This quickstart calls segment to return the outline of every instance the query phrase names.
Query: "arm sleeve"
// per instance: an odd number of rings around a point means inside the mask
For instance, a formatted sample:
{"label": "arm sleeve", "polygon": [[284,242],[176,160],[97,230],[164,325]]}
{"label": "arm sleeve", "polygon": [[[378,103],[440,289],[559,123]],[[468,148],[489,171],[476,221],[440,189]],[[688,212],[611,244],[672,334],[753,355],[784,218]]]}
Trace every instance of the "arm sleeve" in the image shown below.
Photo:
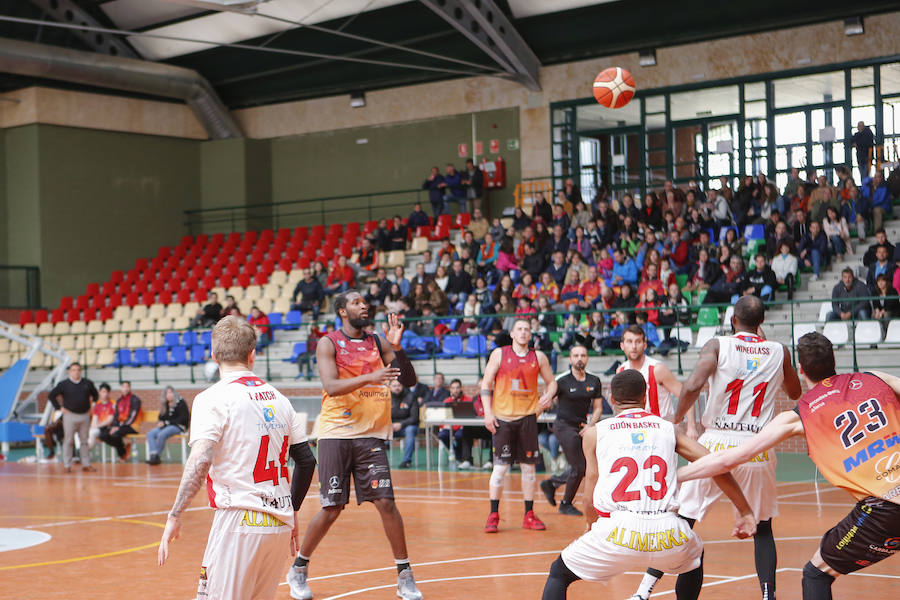
{"label": "arm sleeve", "polygon": [[308,442],[304,441],[300,443],[291,445],[289,449],[289,453],[295,464],[291,481],[291,493],[293,510],[298,512],[309,489],[316,466],[316,460],[309,447]]}
{"label": "arm sleeve", "polygon": [[401,370],[400,375],[398,379],[403,386],[410,388],[416,385],[417,381],[416,373],[410,360],[405,353],[405,352],[402,348],[394,351],[395,355],[394,361],[392,361],[392,365]]}

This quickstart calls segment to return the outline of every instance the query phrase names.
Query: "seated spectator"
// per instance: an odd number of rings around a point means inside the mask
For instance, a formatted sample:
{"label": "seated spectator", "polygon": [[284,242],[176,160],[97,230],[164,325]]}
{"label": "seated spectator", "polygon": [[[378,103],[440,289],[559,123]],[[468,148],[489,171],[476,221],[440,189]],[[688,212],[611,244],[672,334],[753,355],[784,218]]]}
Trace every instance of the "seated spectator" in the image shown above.
{"label": "seated spectator", "polygon": [[433,276],[437,269],[438,263],[433,257],[431,250],[424,250],[422,257],[422,262],[424,266],[424,270],[426,275]]}
{"label": "seated spectator", "polygon": [[547,271],[558,286],[562,287],[565,283],[568,270],[568,266],[565,261],[565,254],[561,251],[555,251],[552,256],[551,264],[547,267]]}
{"label": "seated spectator", "polygon": [[589,264],[593,257],[590,241],[585,235],[585,229],[580,225],[575,228],[575,235],[571,242],[570,249],[574,249],[581,257],[583,261]]}
{"label": "seated spectator", "polygon": [[474,240],[480,244],[483,242],[490,228],[490,224],[484,216],[480,208],[475,208],[473,212],[467,229],[473,234]]}
{"label": "seated spectator", "polygon": [[513,292],[513,298],[517,300],[521,298],[524,298],[530,302],[537,298],[538,292],[537,286],[531,274],[526,272],[523,275],[520,283],[515,288]]}
{"label": "seated spectator", "polygon": [[450,394],[444,385],[445,381],[443,373],[436,372],[433,377],[433,383],[427,392],[422,397],[422,404],[428,406],[439,406],[443,405],[444,401]]}
{"label": "seated spectator", "polygon": [[666,244],[664,245],[663,258],[669,261],[671,269],[674,273],[679,274],[689,273],[691,266],[689,260],[689,251],[687,242],[682,239],[680,234],[676,229],[669,232]]}
{"label": "seated spectator", "polygon": [[651,289],[655,292],[656,296],[662,296],[665,292],[665,287],[659,279],[657,270],[658,268],[656,264],[651,263],[647,265],[646,272],[642,278],[639,286],[637,292],[638,297],[643,297],[648,289]]}
{"label": "seated spectator", "polygon": [[146,434],[150,455],[146,462],[151,465],[159,465],[161,461],[160,457],[168,439],[177,434],[182,434],[186,432],[190,424],[190,415],[186,401],[178,395],[172,386],[167,386],[161,395],[157,427]]}
{"label": "seated spectator", "polygon": [[561,225],[557,224],[552,226],[552,235],[547,241],[543,250],[544,254],[547,256],[551,256],[558,251],[564,255],[568,252],[570,245],[570,240]]}
{"label": "seated spectator", "polygon": [[823,230],[830,243],[831,250],[832,254],[837,256],[838,260],[843,260],[843,256],[846,251],[852,254],[852,248],[850,244],[850,235],[847,222],[843,217],[839,216],[837,209],[830,205],[825,208],[826,216],[822,223]]}
{"label": "seated spectator", "polygon": [[324,293],[327,296],[332,296],[346,291],[351,287],[355,285],[355,275],[354,271],[348,264],[347,258],[343,255],[339,255],[337,262],[327,278]]}
{"label": "seated spectator", "polygon": [[449,314],[449,302],[446,295],[434,280],[432,280],[426,283],[425,289],[428,296],[428,301],[435,314],[443,316]]}
{"label": "seated spectator", "polygon": [[645,316],[647,321],[655,325],[659,325],[659,310],[662,304],[654,288],[647,288],[643,293],[638,296],[639,301],[635,308],[639,309]]}
{"label": "seated spectator", "polygon": [[450,261],[457,259],[458,257],[456,246],[452,244],[449,238],[446,237],[441,240],[441,245],[437,254],[439,264],[443,260],[446,255]]}
{"label": "seated spectator", "polygon": [[542,192],[537,192],[535,196],[533,214],[537,219],[539,216],[544,223],[550,223],[553,219],[553,210],[552,206],[545,197]]}
{"label": "seated spectator", "polygon": [[[447,428],[443,428],[438,433],[438,438],[449,451],[452,433],[453,439],[453,458],[457,464],[457,468],[462,469],[472,468],[472,450],[475,439],[490,440],[490,435],[483,426],[454,426]],[[462,385],[459,379],[451,380],[449,394],[444,400],[444,404],[456,402],[474,402],[476,415],[483,416],[483,410],[480,400],[476,402],[470,397],[463,393]]]}
{"label": "seated spectator", "polygon": [[741,256],[742,254],[743,247],[736,231],[734,228],[729,228],[726,232],[724,239],[721,244],[728,247],[730,250],[732,255]]}
{"label": "seated spectator", "polygon": [[723,269],[723,275],[718,278],[710,287],[702,304],[716,304],[735,303],[743,291],[746,279],[746,274],[743,267],[743,261],[740,256],[732,255],[727,269]]}
{"label": "seated spectator", "polygon": [[796,257],[791,252],[792,244],[784,240],[780,245],[779,252],[772,261],[771,267],[776,278],[776,282],[780,285],[786,285],[788,288],[788,300],[793,299],[794,283],[798,269],[798,262]]}
{"label": "seated spectator", "polygon": [[401,264],[394,267],[393,277],[393,281],[398,285],[402,296],[408,296],[410,288],[410,281],[405,276],[405,269]]}
{"label": "seated spectator", "polygon": [[663,327],[664,337],[664,341],[669,340],[671,336],[671,328],[678,322],[689,327],[691,320],[691,308],[690,304],[684,296],[676,283],[671,283],[667,289],[667,294],[662,300],[662,304],[658,314],[659,326]]}
{"label": "seated spectator", "polygon": [[313,277],[318,280],[324,291],[326,284],[329,273],[326,268],[324,263],[320,260],[316,260],[312,265]]}
{"label": "seated spectator", "polygon": [[610,282],[611,285],[637,285],[638,281],[638,271],[634,261],[630,258],[620,249],[614,250],[614,262],[612,276]]}
{"label": "seated spectator", "polygon": [[514,255],[512,239],[504,239],[500,247],[496,264],[497,269],[504,273],[508,273],[511,271],[516,271],[518,267],[516,259]]}
{"label": "seated spectator", "polygon": [[457,331],[460,335],[464,336],[471,332],[475,332],[479,329],[480,317],[482,309],[475,295],[473,294],[467,297],[461,311],[463,316],[458,327]]}
{"label": "seated spectator", "polygon": [[707,249],[701,249],[698,256],[698,260],[691,265],[688,282],[684,285],[684,290],[690,292],[706,290],[711,286],[722,273],[720,266],[714,261],[710,259]]}
{"label": "seated spectator", "polygon": [[882,228],[885,215],[891,216],[892,212],[892,195],[885,181],[881,171],[876,171],[873,177],[865,179],[861,182],[861,194],[871,207],[874,229],[877,230]]}
{"label": "seated spectator", "polygon": [[882,274],[877,277],[876,282],[876,289],[873,295],[877,298],[873,302],[873,312],[872,317],[881,321],[885,329],[890,320],[900,317],[900,301],[895,297],[897,294],[896,290],[892,288],[887,276]]}
{"label": "seated spectator", "polygon": [[393,226],[389,234],[389,242],[386,250],[406,250],[407,244],[408,231],[407,226],[403,224],[401,217],[398,215],[393,216]]}
{"label": "seated spectator", "polygon": [[[444,177],[439,172],[439,168],[435,165],[431,170],[430,174],[422,184],[422,189],[429,191],[429,199],[433,209],[433,216],[436,222],[438,216],[445,212],[444,191]],[[421,209],[421,205],[417,202],[408,221],[410,227],[428,226],[428,220],[426,215],[423,223],[421,219],[425,214]]]}
{"label": "seated spectator", "polygon": [[449,275],[446,268],[442,265],[438,265],[435,275],[432,279],[437,284],[438,288],[446,293],[447,286],[449,282]]}
{"label": "seated spectator", "polygon": [[755,269],[748,271],[742,295],[750,294],[755,295],[760,298],[765,302],[771,302],[774,298],[774,294],[777,284],[777,280],[774,272],[768,265],[764,254],[760,253],[754,257],[754,261]]}
{"label": "seated spectator", "polygon": [[443,193],[444,211],[450,213],[450,206],[455,202],[459,204],[459,213],[466,212],[466,192],[463,186],[462,177],[456,170],[453,164],[448,163],[446,166],[443,180],[439,185]]}
{"label": "seated spectator", "polygon": [[540,281],[538,287],[538,296],[547,298],[548,302],[551,306],[556,305],[559,301],[559,297],[560,291],[559,287],[548,272],[540,273]]}
{"label": "seated spectator", "polygon": [[876,291],[876,286],[877,278],[881,275],[885,275],[889,282],[893,282],[896,263],[889,262],[888,257],[888,250],[886,246],[879,246],[876,251],[876,260],[869,265],[866,281],[867,287],[873,296]]}
{"label": "seated spectator", "polygon": [[125,436],[139,432],[131,426],[140,424],[139,418],[141,414],[141,400],[131,392],[131,383],[124,380],[121,385],[121,397],[116,401],[114,418],[110,427],[105,431],[101,429],[99,439],[116,449],[118,457],[124,462],[128,460],[133,444],[129,441],[126,445]]}
{"label": "seated spectator", "polygon": [[[96,444],[102,430],[109,428],[113,421],[115,406],[110,397],[111,387],[105,383],[101,383],[98,389],[98,398],[91,410],[91,420],[89,432],[89,448],[93,449]],[[53,458],[55,451],[55,444],[48,444],[51,455],[47,458]]]}
{"label": "seated spectator", "polygon": [[[413,230],[414,234],[417,228],[420,227],[429,226],[430,223],[427,214],[422,209],[421,203],[417,202],[413,206],[413,211],[407,219],[407,227]],[[433,167],[432,170],[433,173],[437,172],[437,167]],[[431,191],[428,192],[431,198]],[[440,197],[439,190],[437,196]]]}
{"label": "seated spectator", "polygon": [[303,278],[298,282],[293,291],[291,298],[291,310],[295,310],[303,312],[311,312],[313,320],[317,320],[321,309],[321,303],[325,296],[325,292],[318,279],[314,277],[311,269],[307,268],[302,270]]}
{"label": "seated spectator", "polygon": [[201,327],[206,328],[214,326],[222,316],[223,307],[218,301],[218,296],[216,292],[209,292],[207,304],[202,307],[191,320],[190,325],[191,328]]}
{"label": "seated spectator", "polygon": [[839,207],[839,200],[835,197],[834,190],[829,183],[824,175],[818,177],[817,186],[810,192],[809,205],[808,209],[811,222],[824,220],[826,213],[827,207],[832,206],[837,210]]}
{"label": "seated spectator", "polygon": [[521,207],[516,207],[514,212],[512,228],[514,229],[516,233],[520,234],[524,231],[526,227],[530,227],[532,224],[532,219],[525,213]]}
{"label": "seated spectator", "polygon": [[391,249],[391,235],[387,228],[387,219],[380,219],[377,223],[377,227],[367,235],[372,239],[373,247],[378,251],[387,251]]}
{"label": "seated spectator", "polygon": [[399,285],[397,283],[393,283],[389,292],[384,301],[384,308],[386,312],[399,314],[403,313],[405,305],[404,301],[404,296],[401,292]]}
{"label": "seated spectator", "polygon": [[251,309],[251,314],[247,320],[249,324],[253,326],[257,336],[256,350],[257,354],[261,353],[273,340],[272,332],[267,315],[261,311],[255,304]]}
{"label": "seated spectator", "polygon": [[376,312],[384,312],[384,307],[381,298],[380,288],[376,282],[370,282],[367,292],[363,296],[370,309]]}
{"label": "seated spectator", "polygon": [[351,266],[355,268],[356,272],[364,277],[373,277],[377,270],[379,262],[378,253],[373,241],[370,237],[363,237],[356,264],[351,262]]}
{"label": "seated spectator", "polygon": [[544,255],[538,252],[534,244],[528,242],[523,244],[524,250],[524,255],[520,262],[522,270],[530,274],[535,281],[545,269],[546,265]]}
{"label": "seated spectator", "polygon": [[889,257],[893,257],[894,262],[898,261],[898,257],[894,245],[889,242],[884,228],[881,228],[875,231],[875,243],[870,246],[866,251],[863,257],[863,265],[867,267],[873,263],[876,259],[876,254],[879,247],[884,246],[887,248]]}
{"label": "seated spectator", "polygon": [[629,323],[634,323],[634,311],[629,309],[634,309],[637,304],[638,298],[634,295],[632,286],[624,285],[620,289],[619,294],[613,302],[613,308],[617,310],[621,310],[626,316]]}
{"label": "seated spectator", "polygon": [[840,214],[849,223],[856,223],[857,235],[860,242],[865,241],[866,237],[866,223],[871,217],[871,211],[866,200],[862,198],[858,187],[850,179],[846,183],[845,193],[841,194]]}
{"label": "seated spectator", "polygon": [[495,217],[492,221],[489,229],[489,233],[491,234],[495,241],[501,241],[505,234],[505,229],[502,224],[499,218]]}
{"label": "seated spectator", "polygon": [[566,310],[571,310],[575,307],[577,307],[582,299],[581,292],[581,282],[577,271],[570,271],[567,275],[566,281],[561,290],[559,300]]}
{"label": "seated spectator", "polygon": [[788,198],[793,198],[796,194],[798,190],[803,184],[799,174],[799,169],[791,167],[788,182],[784,189],[784,196]]}
{"label": "seated spectator", "polygon": [[597,251],[596,245],[594,249],[595,261],[595,266],[597,267],[599,277],[605,281],[610,279],[612,276],[612,271],[614,264],[613,259],[609,252],[608,248],[604,246]]}
{"label": "seated spectator", "polygon": [[600,298],[602,283],[599,279],[596,267],[589,267],[588,272],[587,279],[580,284],[579,291],[578,306],[584,309],[589,309],[593,307]]}
{"label": "seated spectator", "polygon": [[569,231],[571,224],[571,216],[562,205],[557,203],[553,207],[553,217],[551,221],[548,225],[554,229],[558,226],[565,232]]}
{"label": "seated spectator", "polygon": [[814,221],[810,225],[809,229],[805,236],[801,239],[798,247],[800,260],[808,267],[813,269],[812,281],[818,281],[823,263],[826,267],[830,261],[828,247],[828,241],[818,222]]}
{"label": "seated spectator", "polygon": [[449,301],[452,306],[456,306],[459,303],[465,303],[467,297],[472,291],[472,278],[463,268],[462,260],[457,259],[453,262],[452,267],[445,290]]}
{"label": "seated spectator", "polygon": [[334,326],[332,322],[327,322],[321,331],[315,323],[311,324],[309,330],[306,342],[306,348],[305,352],[299,354],[297,358],[298,372],[298,379],[302,376],[305,368],[307,382],[313,378],[311,365],[315,362],[317,344],[320,339],[329,333],[334,331]]}
{"label": "seated spectator", "polygon": [[832,293],[832,311],[827,314],[827,321],[848,320],[852,319],[861,320],[866,320],[870,318],[871,308],[869,301],[863,299],[870,295],[868,288],[860,281],[856,279],[851,268],[847,267],[842,271],[841,281],[834,286]]}
{"label": "seated spectator", "polygon": [[402,435],[404,440],[404,452],[402,461],[398,467],[403,468],[411,468],[419,422],[419,406],[411,392],[404,387],[396,378],[389,385],[391,396],[391,414],[392,428],[395,434]]}

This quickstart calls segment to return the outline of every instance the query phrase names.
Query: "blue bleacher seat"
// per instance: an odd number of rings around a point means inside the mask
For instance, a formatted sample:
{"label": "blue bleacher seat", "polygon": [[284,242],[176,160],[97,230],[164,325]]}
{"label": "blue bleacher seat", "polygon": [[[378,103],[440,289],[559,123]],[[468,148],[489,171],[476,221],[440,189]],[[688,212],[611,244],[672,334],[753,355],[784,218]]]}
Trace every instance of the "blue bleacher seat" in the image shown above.
{"label": "blue bleacher seat", "polygon": [[175,332],[167,332],[164,336],[164,345],[169,347],[179,345],[180,341],[179,340],[179,333]]}
{"label": "blue bleacher seat", "polygon": [[273,329],[279,328],[283,323],[283,313],[274,312],[267,315],[269,322]]}
{"label": "blue bleacher seat", "polygon": [[150,351],[146,348],[139,348],[134,350],[134,354],[132,362],[133,366],[146,366],[150,365]]}
{"label": "blue bleacher seat", "polygon": [[466,340],[466,346],[463,355],[470,358],[476,357],[480,355],[485,356],[487,355],[487,341],[485,336],[481,335],[471,335]]}
{"label": "blue bleacher seat", "polygon": [[442,358],[451,358],[461,356],[463,351],[462,342],[462,338],[457,335],[448,335],[444,337],[443,344],[443,349],[438,356]]}
{"label": "blue bleacher seat", "polygon": [[208,330],[201,332],[199,339],[199,343],[208,348],[211,346],[211,336],[212,332]]}
{"label": "blue bleacher seat", "polygon": [[116,353],[114,362],[109,366],[118,367],[131,366],[131,351],[127,349],[119,349]]}
{"label": "blue bleacher seat", "polygon": [[196,344],[190,347],[190,364],[198,364],[206,362],[206,357],[205,352],[206,348],[201,344]]}
{"label": "blue bleacher seat", "polygon": [[182,336],[182,345],[187,346],[191,346],[196,343],[197,337],[197,333],[194,331],[185,331]]}
{"label": "blue bleacher seat", "polygon": [[168,356],[169,346],[160,346],[153,349],[152,364],[158,365],[164,365],[168,364]]}
{"label": "blue bleacher seat", "polygon": [[188,364],[187,355],[187,347],[182,345],[175,346],[172,346],[170,350],[170,356],[167,363],[168,365],[175,366],[184,364]]}
{"label": "blue bleacher seat", "polygon": [[744,238],[749,241],[750,240],[760,240],[765,239],[765,230],[763,224],[756,224],[752,225],[746,225],[744,232]]}
{"label": "blue bleacher seat", "polygon": [[294,344],[292,352],[290,357],[282,360],[285,362],[295,362],[300,355],[306,352],[307,348],[307,341],[301,341]]}
{"label": "blue bleacher seat", "polygon": [[302,313],[299,311],[292,311],[287,312],[284,318],[284,324],[283,328],[288,329],[298,329],[302,322]]}

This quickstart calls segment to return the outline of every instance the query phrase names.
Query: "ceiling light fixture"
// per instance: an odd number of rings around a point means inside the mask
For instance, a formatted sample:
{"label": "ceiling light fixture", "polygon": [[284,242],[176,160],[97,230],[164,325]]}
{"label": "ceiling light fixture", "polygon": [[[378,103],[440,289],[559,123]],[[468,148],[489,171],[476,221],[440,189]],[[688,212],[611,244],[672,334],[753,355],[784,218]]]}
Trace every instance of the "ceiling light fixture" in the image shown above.
{"label": "ceiling light fixture", "polygon": [[858,16],[856,17],[848,18],[844,20],[844,30],[846,36],[859,35],[864,34],[863,18]]}
{"label": "ceiling light fixture", "polygon": [[364,92],[355,92],[350,94],[350,106],[354,108],[358,108],[366,106],[366,101]]}
{"label": "ceiling light fixture", "polygon": [[654,49],[647,49],[639,52],[639,65],[645,67],[654,66],[657,64],[657,60],[656,53]]}

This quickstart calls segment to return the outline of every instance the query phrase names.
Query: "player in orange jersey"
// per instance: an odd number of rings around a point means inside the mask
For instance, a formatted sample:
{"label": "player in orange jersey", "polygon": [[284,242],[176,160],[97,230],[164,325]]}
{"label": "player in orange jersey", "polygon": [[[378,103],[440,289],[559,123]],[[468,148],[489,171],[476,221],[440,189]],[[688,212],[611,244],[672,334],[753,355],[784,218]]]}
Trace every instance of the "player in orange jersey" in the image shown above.
{"label": "player in orange jersey", "polygon": [[706,456],[678,470],[678,479],[684,481],[724,473],[769,450],[791,436],[805,435],[810,457],[824,476],[835,486],[846,489],[858,502],[847,516],[823,536],[820,547],[803,569],[802,588],[803,600],[831,600],[831,584],[837,576],[848,574],[880,561],[900,550],[900,400],[900,378],[879,372],[836,375],[832,343],[820,333],[810,333],[801,337],[797,347],[802,376],[809,389],[801,398],[794,410],[783,412],[770,421],[759,433],[739,446]]}
{"label": "player in orange jersey", "polygon": [[[521,485],[525,502],[524,529],[545,530],[545,525],[533,513],[533,502],[536,484],[535,465],[539,451],[537,424],[537,414],[549,408],[556,393],[557,384],[547,357],[540,351],[530,349],[531,329],[527,319],[516,319],[511,332],[512,345],[493,349],[486,366],[481,391],[486,428],[493,434],[493,470],[490,479],[490,493],[491,511],[485,526],[485,533],[497,533],[499,521],[499,504],[506,474],[513,463],[518,461],[522,474]],[[538,374],[545,380],[546,388],[543,395],[538,394]]]}

